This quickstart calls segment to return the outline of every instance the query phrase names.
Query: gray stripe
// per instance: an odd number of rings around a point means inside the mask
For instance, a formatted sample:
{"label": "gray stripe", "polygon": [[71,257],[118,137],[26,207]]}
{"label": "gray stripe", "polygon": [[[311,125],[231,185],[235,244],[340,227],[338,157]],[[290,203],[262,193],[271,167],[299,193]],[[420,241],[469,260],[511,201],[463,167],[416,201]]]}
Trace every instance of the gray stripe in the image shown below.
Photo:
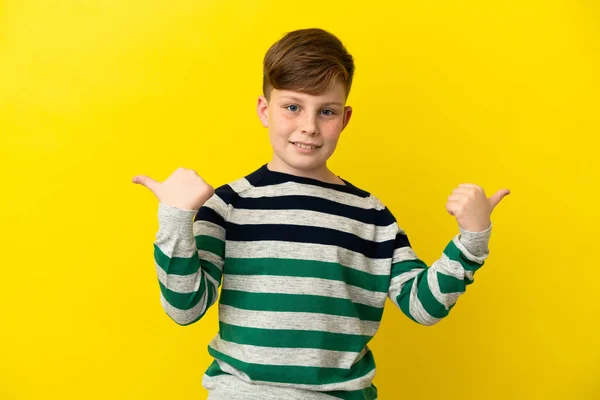
{"label": "gray stripe", "polygon": [[347,267],[375,275],[389,275],[391,268],[391,258],[381,259],[371,259],[359,253],[331,245],[277,241],[253,241],[249,242],[239,241],[226,241],[226,257],[231,258],[267,258],[290,259],[327,262],[340,264]]}
{"label": "gray stripe", "polygon": [[223,270],[224,260],[220,257],[214,253],[203,250],[198,250],[198,257],[202,260],[209,262],[214,265],[222,272]]}
{"label": "gray stripe", "polygon": [[259,187],[254,187],[250,190],[239,193],[239,197],[250,198],[272,197],[287,196],[306,196],[320,198],[342,204],[364,209],[375,209],[379,210],[384,209],[380,202],[371,197],[365,199],[358,196],[319,186],[294,182],[287,182],[279,184]]}
{"label": "gray stripe", "polygon": [[405,272],[393,278],[390,283],[389,292],[389,296],[392,301],[399,307],[397,300],[397,298],[406,283],[420,274],[425,269],[421,268],[417,268],[410,271]]}
{"label": "gray stripe", "polygon": [[407,247],[398,248],[394,250],[392,257],[392,263],[398,263],[403,261],[414,260],[418,259],[418,257],[414,251],[411,247],[405,246]]}
{"label": "gray stripe", "polygon": [[228,205],[216,194],[215,194],[207,200],[204,204],[203,206],[213,209],[214,211],[224,219],[226,219],[228,211]]}
{"label": "gray stripe", "polygon": [[193,228],[194,236],[203,235],[212,237],[220,240],[225,242],[225,229],[218,225],[208,221],[198,220],[193,223]]}
{"label": "gray stripe", "polygon": [[450,259],[446,254],[442,253],[442,255],[439,260],[435,262],[432,266],[432,268],[445,275],[451,276],[457,279],[462,280],[467,279],[473,282],[474,275],[473,271],[469,271],[465,270],[460,262]]}
{"label": "gray stripe", "polygon": [[442,256],[431,266],[437,271],[441,273],[455,278],[463,281],[465,275],[465,271],[463,267],[460,262],[450,259],[446,254],[442,253]]}
{"label": "gray stripe", "polygon": [[305,226],[327,228],[355,235],[363,239],[379,243],[385,241],[394,240],[398,231],[396,223],[386,226],[376,226],[372,224],[363,223],[346,217],[314,211],[306,210],[270,210],[236,209],[232,208],[228,218],[229,222],[244,225],[276,224]]}
{"label": "gray stripe", "polygon": [[246,178],[241,178],[237,180],[228,184],[234,191],[238,194],[247,190],[253,188],[253,187]]}
{"label": "gray stripe", "polygon": [[426,325],[434,325],[441,320],[432,316],[425,310],[417,296],[418,288],[417,280],[415,279],[413,282],[410,294],[409,305],[409,311],[415,320],[421,324]]}
{"label": "gray stripe", "polygon": [[469,251],[458,238],[459,237],[458,235],[453,238],[453,241],[456,246],[463,254],[469,260],[478,264],[483,264],[486,259],[488,256],[487,252],[485,255],[481,256],[476,256]]}
{"label": "gray stripe", "polygon": [[325,332],[372,336],[377,332],[380,323],[376,321],[362,321],[357,318],[316,313],[300,312],[283,312],[263,311],[245,310],[225,305],[219,303],[219,315],[220,321],[229,324],[252,328],[271,329],[312,330]]}
{"label": "gray stripe", "polygon": [[231,275],[225,274],[223,280],[223,289],[228,290],[234,290],[257,293],[304,294],[346,299],[349,299],[355,303],[381,308],[385,305],[386,293],[370,291],[359,287],[349,285],[345,283],[346,282],[316,278],[261,275]]}
{"label": "gray stripe", "polygon": [[[313,391],[337,391],[335,390],[351,391],[364,389],[370,387],[376,372],[375,367],[368,373],[361,377],[346,381],[335,383],[318,385],[296,384],[290,384],[275,382],[253,381],[249,379],[247,375],[224,362],[217,360],[218,363],[221,370],[236,377],[241,381],[255,384],[257,388],[276,386],[274,387],[302,389]],[[328,397],[317,397],[317,399],[328,399]],[[288,397],[281,397],[276,399],[288,399]],[[311,397],[303,397],[300,399],[311,399]],[[264,398],[259,399],[263,400]]]}
{"label": "gray stripe", "polygon": [[437,301],[444,305],[445,309],[449,311],[449,307],[455,304],[457,300],[464,292],[442,293],[439,286],[438,275],[434,267],[435,263],[427,272],[427,279],[430,290]]}
{"label": "gray stripe", "polygon": [[169,258],[174,256],[188,258],[192,256],[196,250],[195,240],[193,234],[193,218],[197,211],[184,210],[166,205],[160,203],[158,213],[159,227],[154,244]]}
{"label": "gray stripe", "polygon": [[195,306],[188,310],[183,310],[176,308],[166,301],[161,291],[160,295],[160,299],[162,306],[165,311],[173,320],[179,324],[184,325],[190,323],[196,319],[206,310],[207,302],[207,292],[205,291],[202,295],[201,300]]}
{"label": "gray stripe", "polygon": [[349,368],[364,354],[364,350],[360,352],[349,352],[317,349],[315,348],[285,348],[260,346],[240,344],[234,342],[226,341],[218,337],[211,342],[210,346],[214,349],[224,354],[243,362],[262,365],[283,366],[298,366],[328,368]]}
{"label": "gray stripe", "polygon": [[198,291],[202,276],[201,269],[197,273],[186,275],[167,274],[157,263],[155,263],[158,280],[168,289],[172,291],[184,294],[193,293]]}

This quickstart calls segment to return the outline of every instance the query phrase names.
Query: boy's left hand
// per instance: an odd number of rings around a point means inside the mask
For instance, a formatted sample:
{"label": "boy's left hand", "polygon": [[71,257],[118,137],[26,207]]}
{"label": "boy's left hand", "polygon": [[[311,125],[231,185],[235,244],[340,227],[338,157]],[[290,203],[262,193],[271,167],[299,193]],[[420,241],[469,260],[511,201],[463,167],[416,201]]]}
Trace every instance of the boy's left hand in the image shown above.
{"label": "boy's left hand", "polygon": [[460,227],[464,230],[474,232],[481,232],[486,230],[491,224],[491,214],[493,210],[506,195],[510,194],[510,190],[506,189],[499,190],[492,196],[489,199],[482,188],[473,184],[460,184],[458,188],[454,189],[448,199],[446,207],[449,214],[455,216]]}

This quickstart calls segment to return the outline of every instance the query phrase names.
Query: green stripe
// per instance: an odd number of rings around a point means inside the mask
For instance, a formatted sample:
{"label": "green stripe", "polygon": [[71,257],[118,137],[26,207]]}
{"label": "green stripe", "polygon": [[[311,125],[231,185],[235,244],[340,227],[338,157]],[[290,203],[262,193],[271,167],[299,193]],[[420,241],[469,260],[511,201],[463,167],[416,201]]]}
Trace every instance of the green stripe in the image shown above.
{"label": "green stripe", "polygon": [[437,275],[439,286],[441,293],[447,293],[464,292],[466,289],[466,284],[472,283],[468,279],[462,280],[456,278],[439,272],[437,272]]}
{"label": "green stripe", "polygon": [[213,361],[208,368],[205,373],[207,375],[211,377],[214,377],[222,375],[227,375],[227,373],[223,372],[219,366],[219,365],[216,360],[213,360]]}
{"label": "green stripe", "polygon": [[266,275],[283,276],[306,277],[318,278],[339,281],[371,291],[387,293],[389,286],[390,277],[386,275],[375,275],[345,267],[337,263],[314,261],[287,259],[259,258],[248,259],[242,258],[226,258],[225,262],[227,274],[238,275]]}
{"label": "green stripe", "polygon": [[224,257],[225,249],[225,241],[215,238],[211,236],[202,235],[195,236],[196,245],[198,249],[210,252],[222,258]]}
{"label": "green stripe", "polygon": [[409,272],[415,269],[427,269],[428,267],[426,263],[421,260],[417,259],[418,260],[407,260],[392,264],[391,275],[390,280],[404,273]]}
{"label": "green stripe", "polygon": [[355,352],[360,352],[367,344],[372,337],[368,336],[324,332],[318,331],[296,330],[272,329],[249,328],[220,322],[220,337],[224,340],[241,344],[267,347],[288,348],[312,348],[328,350]]}
{"label": "green stripe", "polygon": [[428,314],[435,318],[442,318],[448,315],[448,311],[443,304],[442,304],[434,297],[428,284],[428,281],[425,274],[423,274],[418,286],[417,297],[421,303],[423,307]]}
{"label": "green stripe", "polygon": [[209,275],[220,285],[222,276],[222,274],[218,267],[208,261],[201,259],[200,262],[203,271]]}
{"label": "green stripe", "polygon": [[383,308],[379,308],[356,303],[354,303],[350,300],[314,295],[266,293],[253,293],[234,290],[221,290],[221,304],[227,305],[242,309],[260,311],[299,312],[319,313],[342,316],[355,317],[362,320],[375,321],[380,321],[383,313]]}
{"label": "green stripe", "polygon": [[376,387],[372,384],[369,388],[361,389],[363,390],[349,391],[339,391],[323,392],[324,394],[346,400],[374,400],[378,398],[378,392]]}
{"label": "green stripe", "polygon": [[189,275],[197,272],[199,268],[199,263],[198,256],[196,252],[189,258],[173,257],[170,258],[164,254],[160,248],[156,245],[154,245],[154,257],[156,262],[162,270],[163,269],[167,274],[182,275]]}
{"label": "green stripe", "polygon": [[204,276],[201,280],[199,289],[197,292],[189,293],[179,293],[171,290],[167,288],[159,281],[160,289],[166,301],[174,307],[181,310],[188,310],[192,308],[199,303],[206,288]]}
{"label": "green stripe", "polygon": [[422,273],[416,277],[406,282],[402,288],[401,293],[397,296],[396,300],[402,312],[407,316],[414,321],[418,323],[418,321],[414,318],[410,312],[410,295],[412,288],[413,283],[415,279],[418,279],[424,275]]}
{"label": "green stripe", "polygon": [[215,358],[225,362],[233,367],[246,373],[251,380],[293,384],[318,385],[345,382],[350,380],[359,378],[367,374],[376,366],[371,351],[368,351],[361,359],[349,369],[337,368],[308,367],[304,366],[279,366],[248,363],[241,361],[217,351],[209,345],[208,350],[210,355]]}
{"label": "green stripe", "polygon": [[444,250],[445,255],[452,260],[460,262],[462,266],[465,270],[471,271],[475,271],[479,269],[483,264],[479,264],[468,259],[458,248],[451,240]]}

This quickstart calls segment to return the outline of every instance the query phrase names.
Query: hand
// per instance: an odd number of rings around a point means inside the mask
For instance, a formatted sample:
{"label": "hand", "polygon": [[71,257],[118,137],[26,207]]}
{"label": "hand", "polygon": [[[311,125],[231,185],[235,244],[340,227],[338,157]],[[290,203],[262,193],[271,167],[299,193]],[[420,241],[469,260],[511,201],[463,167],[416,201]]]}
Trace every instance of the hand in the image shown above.
{"label": "hand", "polygon": [[491,224],[491,214],[493,210],[506,195],[510,194],[510,190],[506,189],[500,190],[488,199],[482,188],[476,185],[470,184],[460,184],[458,188],[454,189],[448,199],[446,207],[449,214],[455,216],[460,227],[464,230],[474,232],[481,232],[486,230]]}
{"label": "hand", "polygon": [[186,210],[197,210],[213,195],[214,191],[213,187],[206,183],[194,170],[182,168],[178,168],[175,172],[168,177],[166,181],[160,183],[147,176],[141,175],[135,176],[132,180],[133,183],[142,185],[149,189],[158,199],[163,204]]}

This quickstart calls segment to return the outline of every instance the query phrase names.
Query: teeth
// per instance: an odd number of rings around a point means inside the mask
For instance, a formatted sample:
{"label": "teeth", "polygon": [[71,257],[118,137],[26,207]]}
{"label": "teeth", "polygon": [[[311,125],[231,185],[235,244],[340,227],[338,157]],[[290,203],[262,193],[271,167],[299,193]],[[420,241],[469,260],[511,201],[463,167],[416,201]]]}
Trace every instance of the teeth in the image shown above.
{"label": "teeth", "polygon": [[303,149],[314,149],[317,147],[313,146],[310,146],[298,143],[292,143],[296,146]]}

